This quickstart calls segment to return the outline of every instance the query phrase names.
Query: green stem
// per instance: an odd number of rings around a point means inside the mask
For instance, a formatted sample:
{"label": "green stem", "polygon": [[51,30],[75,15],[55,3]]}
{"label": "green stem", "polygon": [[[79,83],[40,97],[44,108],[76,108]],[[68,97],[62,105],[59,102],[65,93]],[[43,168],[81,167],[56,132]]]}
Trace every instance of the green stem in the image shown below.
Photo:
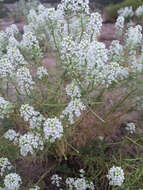
{"label": "green stem", "polygon": [[105,121],[93,111],[90,107],[89,105],[88,108],[98,119],[104,123],[105,123]]}
{"label": "green stem", "polygon": [[125,138],[132,142],[134,144],[140,147],[141,148],[143,148],[143,146],[139,144],[135,141],[134,140],[127,136],[125,136]]}
{"label": "green stem", "polygon": [[115,112],[118,107],[125,102],[125,101],[131,94],[137,90],[137,88],[134,89],[130,92],[122,99],[114,106],[112,107],[110,111],[106,114],[106,118],[107,117],[114,112]]}
{"label": "green stem", "polygon": [[58,164],[56,164],[50,168],[43,174],[35,185],[38,185],[47,175],[47,174],[51,172],[51,170],[53,170],[56,166]]}
{"label": "green stem", "polygon": [[75,152],[79,154],[80,152],[70,144],[68,143],[66,138],[64,138],[66,143],[67,143],[67,145],[71,147]]}

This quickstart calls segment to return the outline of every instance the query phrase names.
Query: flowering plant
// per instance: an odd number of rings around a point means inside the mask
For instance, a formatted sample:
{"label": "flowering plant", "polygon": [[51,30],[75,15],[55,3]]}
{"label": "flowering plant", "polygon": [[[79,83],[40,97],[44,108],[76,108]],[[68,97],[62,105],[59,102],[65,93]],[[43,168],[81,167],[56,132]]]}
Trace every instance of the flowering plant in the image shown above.
{"label": "flowering plant", "polygon": [[[102,25],[102,18],[100,14],[96,12],[90,14],[88,0],[62,0],[61,4],[56,9],[52,8],[46,8],[40,4],[36,9],[31,9],[27,17],[27,25],[24,26],[24,34],[20,34],[16,25],[12,25],[4,31],[0,33],[0,81],[1,85],[0,110],[0,118],[12,118],[17,125],[16,130],[10,128],[4,135],[4,137],[19,147],[20,155],[24,157],[38,154],[38,151],[43,152],[51,147],[59,147],[62,143],[77,151],[68,141],[68,137],[70,137],[70,130],[73,131],[78,122],[90,111],[102,124],[107,125],[105,120],[110,113],[115,111],[119,104],[113,106],[106,116],[105,114],[103,119],[96,111],[96,104],[102,104],[107,102],[99,102],[100,97],[104,96],[104,92],[108,92],[114,87],[118,88],[132,76],[135,77],[142,72],[143,65],[143,51],[141,51],[141,56],[137,59],[138,50],[142,50],[142,27],[138,25],[134,27],[129,27],[126,32],[123,45],[117,40],[112,42],[109,50],[98,39]],[[55,63],[51,67],[46,64],[44,59],[50,49],[56,57]],[[7,181],[10,179],[17,178],[16,187],[12,183],[13,190],[20,187],[21,179],[15,174],[8,174],[4,181],[5,186],[8,186]],[[121,35],[124,27],[124,14],[118,18],[116,25],[117,33]],[[86,184],[86,180],[81,178],[71,182],[76,186],[82,179],[85,186],[84,190],[90,186]],[[60,147],[58,151],[60,151],[60,157],[67,159],[65,150]],[[135,90],[132,87],[132,90],[127,97]],[[126,98],[120,101],[123,103]],[[35,185],[35,189],[40,188]]]}

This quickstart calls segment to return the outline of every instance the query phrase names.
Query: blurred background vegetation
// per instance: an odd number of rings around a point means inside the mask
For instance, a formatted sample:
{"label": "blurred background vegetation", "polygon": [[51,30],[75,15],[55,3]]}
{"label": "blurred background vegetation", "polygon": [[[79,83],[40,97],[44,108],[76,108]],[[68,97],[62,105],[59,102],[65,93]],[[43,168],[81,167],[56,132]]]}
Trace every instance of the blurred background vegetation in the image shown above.
{"label": "blurred background vegetation", "polygon": [[[130,6],[132,6],[134,10],[135,10],[138,6],[143,5],[143,0],[90,0],[90,2],[92,10],[100,9],[103,10],[103,14],[105,15],[106,19],[107,20],[105,21],[114,22],[117,17],[117,10],[123,7]],[[8,12],[8,11],[4,5],[6,3],[13,3],[17,2],[17,4],[22,1],[24,1],[22,2],[29,1],[27,0],[0,0],[0,18],[7,16]],[[60,3],[61,0],[39,0],[39,2],[44,3],[52,3],[50,4]],[[19,8],[20,10],[20,6],[22,11],[21,3]],[[33,0],[29,0],[30,1],[35,1]]]}
{"label": "blurred background vegetation", "polygon": [[[90,0],[90,2],[95,2],[96,4],[96,2],[101,4],[106,5],[113,3],[119,3],[123,1],[124,0]],[[61,1],[59,0],[40,0],[41,2],[48,3],[58,3]],[[18,0],[3,0],[4,3],[13,3],[17,1],[20,1]]]}

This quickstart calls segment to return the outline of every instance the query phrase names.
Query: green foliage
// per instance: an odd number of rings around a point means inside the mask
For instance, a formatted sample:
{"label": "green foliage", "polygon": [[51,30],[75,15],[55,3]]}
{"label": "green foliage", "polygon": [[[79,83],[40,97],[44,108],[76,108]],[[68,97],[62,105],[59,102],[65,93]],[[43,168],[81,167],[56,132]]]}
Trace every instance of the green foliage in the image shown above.
{"label": "green foliage", "polygon": [[108,4],[113,4],[120,3],[124,0],[91,0],[91,2],[99,3],[105,6],[110,5]]}
{"label": "green foliage", "polygon": [[14,125],[13,121],[9,119],[5,119],[1,125],[0,126],[0,157],[6,157],[11,161],[13,161],[17,159],[18,155],[18,147],[14,145],[4,138],[3,137],[4,133]]}
{"label": "green foliage", "polygon": [[4,6],[3,3],[0,2],[0,18],[6,17],[7,15],[7,10]]}
{"label": "green foliage", "polygon": [[4,3],[14,3],[18,1],[19,0],[4,0]]}
{"label": "green foliage", "polygon": [[0,157],[6,157],[11,161],[13,161],[17,159],[18,157],[18,150],[17,146],[15,146],[9,142],[9,141],[5,139],[1,139],[0,142]]}
{"label": "green foliage", "polygon": [[137,1],[133,0],[126,0],[118,4],[114,4],[110,5],[106,8],[105,9],[104,11],[106,16],[106,20],[109,21],[114,22],[116,19],[118,15],[117,12],[119,9],[124,7],[131,6],[133,7],[133,11],[134,10],[138,7],[143,4],[143,0],[135,0]]}

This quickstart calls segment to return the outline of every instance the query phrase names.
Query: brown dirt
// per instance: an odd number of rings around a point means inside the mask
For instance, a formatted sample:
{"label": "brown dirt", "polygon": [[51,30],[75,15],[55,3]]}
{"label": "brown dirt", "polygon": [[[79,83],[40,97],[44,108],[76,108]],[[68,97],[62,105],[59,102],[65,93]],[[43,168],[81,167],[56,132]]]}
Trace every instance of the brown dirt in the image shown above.
{"label": "brown dirt", "polygon": [[102,29],[101,30],[101,34],[99,40],[104,43],[105,43],[105,44],[108,49],[112,41],[117,39],[115,35],[115,28],[113,23],[103,23]]}

